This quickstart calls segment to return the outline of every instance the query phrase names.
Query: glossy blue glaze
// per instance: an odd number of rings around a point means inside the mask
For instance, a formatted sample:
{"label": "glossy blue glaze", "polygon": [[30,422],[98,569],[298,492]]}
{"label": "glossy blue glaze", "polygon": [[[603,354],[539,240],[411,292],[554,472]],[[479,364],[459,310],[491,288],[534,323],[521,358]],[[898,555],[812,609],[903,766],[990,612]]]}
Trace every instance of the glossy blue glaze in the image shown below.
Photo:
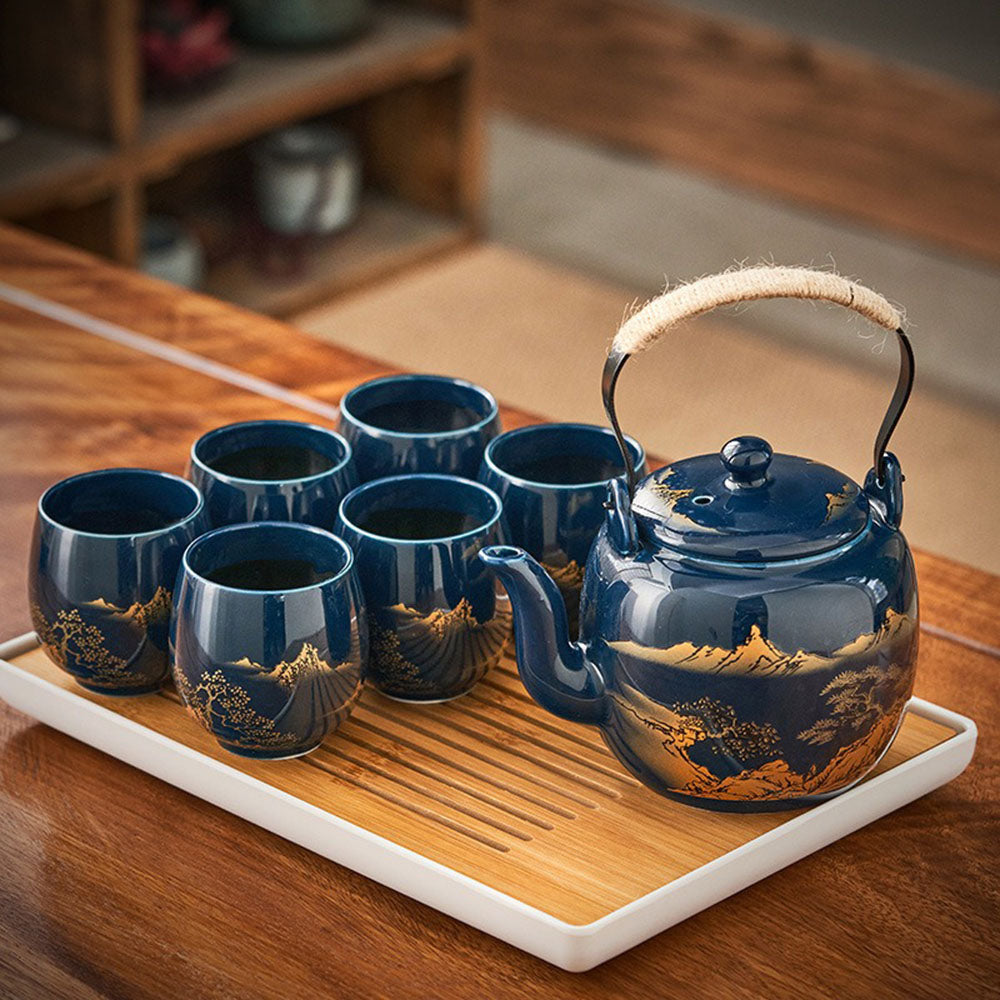
{"label": "glossy blue glaze", "polygon": [[[577,423],[543,423],[506,432],[488,444],[479,473],[479,480],[497,492],[503,503],[503,539],[530,552],[556,581],[565,602],[571,636],[577,634],[578,609],[584,569],[593,542],[604,520],[608,477],[589,481],[564,474],[559,477],[562,481],[547,481],[536,474],[539,468],[552,470],[554,461],[579,458],[600,460],[621,473],[623,469],[619,447],[611,430],[593,425]],[[645,473],[645,455],[641,444],[628,437],[636,473]]]}
{"label": "glossy blue glaze", "polygon": [[[385,694],[404,701],[440,701],[460,696],[470,690],[498,660],[510,630],[510,612],[506,602],[497,599],[493,575],[477,557],[481,548],[496,542],[501,504],[495,493],[480,484],[452,476],[421,474],[380,479],[362,486],[347,496],[341,506],[336,530],[354,549],[371,624],[372,650],[369,679]],[[443,509],[467,519],[462,532],[436,538],[406,538],[374,533],[363,526],[374,513],[401,509]]]}
{"label": "glossy blue glaze", "polygon": [[[912,558],[898,526],[902,477],[896,457],[886,454],[883,483],[870,474],[864,491],[835,470],[786,456],[764,456],[763,442],[741,439],[718,456],[699,456],[648,476],[638,488],[632,510],[623,481],[611,483],[606,521],[590,554],[581,601],[579,643],[570,643],[556,586],[531,558],[516,548],[494,547],[481,554],[506,584],[513,603],[519,668],[527,689],[542,705],[562,717],[598,725],[609,747],[630,771],[654,790],[699,806],[725,810],[754,811],[798,807],[843,791],[868,773],[891,743],[912,690],[918,636],[916,580]],[[805,556],[791,556],[796,519],[800,522]],[[736,471],[729,467],[740,455],[748,457]],[[733,557],[706,556],[706,547]]]}
{"label": "glossy blue glaze", "polygon": [[[292,521],[332,528],[340,500],[358,483],[350,445],[340,434],[318,425],[282,420],[257,420],[227,425],[213,430],[200,437],[191,448],[187,476],[202,490],[211,527],[238,523],[269,520]],[[246,448],[277,448],[308,449],[324,457],[332,466],[319,472],[287,478],[244,478],[228,474],[216,468],[216,463]]]}
{"label": "glossy blue glaze", "polygon": [[719,453],[689,458],[657,471],[640,485],[630,507],[641,529],[663,544],[682,548],[686,553],[727,560],[766,561],[800,557],[828,551],[857,535],[868,523],[869,495],[842,473],[818,462],[789,455],[773,454],[768,443],[759,438],[746,436],[730,440]]}
{"label": "glossy blue glaze", "polygon": [[[408,473],[440,473],[475,478],[486,444],[500,432],[499,409],[493,396],[484,389],[464,380],[434,375],[415,374],[382,377],[363,383],[348,392],[341,401],[340,431],[351,444],[359,479],[362,483],[387,476]],[[393,406],[399,412],[412,406],[419,412],[421,403],[466,412],[467,422],[458,417],[454,428],[422,431],[413,427],[390,429],[377,423],[377,412]]]}
{"label": "glossy blue glaze", "polygon": [[[284,522],[261,522],[220,528],[203,535],[184,552],[170,632],[174,682],[190,713],[227,751],[259,759],[281,759],[309,753],[350,714],[361,688],[368,647],[366,618],[351,550],[342,540],[321,528]],[[243,589],[211,580],[220,569],[245,560],[302,559],[327,578],[304,586],[279,590]]]}
{"label": "glossy blue glaze", "polygon": [[111,695],[140,694],[158,689],[169,675],[167,632],[174,582],[184,548],[207,527],[201,495],[192,484],[176,476],[143,469],[111,469],[76,475],[49,488],[39,500],[29,572],[29,600],[34,627],[50,658],[89,690]]}

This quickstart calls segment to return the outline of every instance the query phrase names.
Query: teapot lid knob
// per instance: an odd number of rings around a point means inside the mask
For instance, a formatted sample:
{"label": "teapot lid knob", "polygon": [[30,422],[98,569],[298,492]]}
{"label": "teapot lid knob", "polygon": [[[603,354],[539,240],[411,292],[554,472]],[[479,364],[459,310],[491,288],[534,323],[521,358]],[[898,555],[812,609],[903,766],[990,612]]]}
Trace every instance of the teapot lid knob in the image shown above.
{"label": "teapot lid knob", "polygon": [[767,481],[767,471],[772,459],[773,451],[768,442],[756,436],[741,436],[732,439],[725,444],[720,452],[720,457],[728,473],[727,486],[737,489],[759,487]]}

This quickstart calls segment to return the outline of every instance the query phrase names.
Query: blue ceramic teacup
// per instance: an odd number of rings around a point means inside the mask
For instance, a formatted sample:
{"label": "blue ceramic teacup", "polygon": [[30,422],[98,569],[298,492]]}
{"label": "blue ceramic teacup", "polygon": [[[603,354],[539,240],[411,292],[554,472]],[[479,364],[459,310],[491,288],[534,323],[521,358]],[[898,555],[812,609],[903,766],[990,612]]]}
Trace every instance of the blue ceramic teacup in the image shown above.
{"label": "blue ceramic teacup", "polygon": [[174,682],[189,711],[229,752],[261,759],[284,759],[309,753],[349,715],[361,689],[368,639],[365,615],[350,548],[332,533],[310,526],[285,522],[262,522],[224,527],[199,537],[184,553],[170,631]]}
{"label": "blue ceramic teacup", "polygon": [[257,420],[226,425],[204,434],[192,445],[187,476],[202,490],[211,527],[265,520],[293,521],[332,528],[340,501],[357,483],[350,445],[335,431],[313,424],[280,420]]}
{"label": "blue ceramic teacup", "polygon": [[341,401],[340,431],[351,444],[360,483],[401,473],[440,473],[475,478],[486,444],[500,432],[497,402],[486,390],[467,381],[448,377],[418,374],[391,376],[370,380],[349,391]]}
{"label": "blue ceramic teacup", "polygon": [[119,695],[139,694],[157,690],[168,677],[168,624],[176,575],[185,547],[207,527],[201,495],[195,486],[180,477],[145,469],[110,469],[73,476],[47,489],[38,503],[29,576],[29,599],[34,629],[51,659],[86,688],[102,694]]}
{"label": "blue ceramic teacup", "polygon": [[452,476],[422,474],[383,478],[354,489],[342,502],[336,529],[355,551],[371,627],[370,680],[386,695],[403,701],[426,702],[449,700],[468,692],[497,661],[510,630],[510,607],[497,599],[493,575],[476,556],[480,549],[495,542],[502,504],[494,492],[475,482]]}
{"label": "blue ceramic teacup", "polygon": [[[524,549],[541,563],[557,583],[565,601],[571,634],[576,637],[580,595],[589,550],[605,518],[604,504],[609,480],[625,473],[620,450],[611,430],[583,423],[544,423],[509,431],[494,439],[487,447],[478,478],[502,497],[505,541]],[[645,475],[645,452],[635,439],[627,438],[637,472]]]}

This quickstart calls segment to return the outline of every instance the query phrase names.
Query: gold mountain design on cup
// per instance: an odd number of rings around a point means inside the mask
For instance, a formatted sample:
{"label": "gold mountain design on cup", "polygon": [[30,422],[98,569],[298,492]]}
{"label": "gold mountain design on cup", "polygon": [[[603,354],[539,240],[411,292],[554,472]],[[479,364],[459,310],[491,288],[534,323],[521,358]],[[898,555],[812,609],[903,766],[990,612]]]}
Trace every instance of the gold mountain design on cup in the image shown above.
{"label": "gold mountain design on cup", "polygon": [[914,618],[889,608],[882,624],[875,632],[862,634],[829,655],[798,650],[794,653],[786,653],[765,637],[757,624],[752,625],[746,640],[733,650],[685,642],[662,648],[645,647],[631,640],[608,641],[608,647],[639,659],[677,668],[717,674],[785,675],[794,673],[835,668],[840,660],[851,657],[878,653],[884,645],[887,650],[897,644],[908,644],[914,633]]}
{"label": "gold mountain design on cup", "polygon": [[87,602],[87,606],[106,612],[113,619],[129,622],[142,630],[152,624],[160,624],[169,621],[172,604],[172,593],[161,585],[157,589],[151,599],[146,603],[136,602],[124,609],[111,603],[102,598]]}
{"label": "gold mountain design on cup", "polygon": [[[280,662],[271,670],[245,656],[227,668],[206,672],[195,684],[179,670],[174,671],[177,688],[187,708],[202,726],[211,732],[228,729],[227,741],[247,750],[270,750],[293,749],[302,743],[303,734],[335,729],[349,714],[361,691],[360,640],[355,631],[346,659],[332,666],[312,643],[305,643],[294,658]],[[281,710],[281,720],[289,724],[287,731],[252,707],[248,688],[261,683],[274,683],[286,693],[287,701]],[[246,684],[240,684],[227,674],[234,669],[246,676]]]}
{"label": "gold mountain design on cup", "polygon": [[317,675],[339,675],[352,666],[356,667],[360,658],[360,640],[355,632],[347,657],[335,666],[331,666],[321,655],[317,647],[310,643],[304,643],[298,654],[291,661],[281,661],[274,668],[269,669],[247,657],[234,661],[233,666],[249,669],[264,677],[271,678],[285,688],[291,688],[301,681]]}
{"label": "gold mountain design on cup", "polygon": [[420,695],[445,688],[461,692],[476,683],[499,659],[510,630],[512,615],[509,607],[498,607],[492,618],[482,623],[475,617],[468,599],[462,598],[453,610],[436,609],[426,614],[402,604],[391,606],[383,611],[391,627],[376,625],[372,628],[372,653],[383,684],[391,693]]}
{"label": "gold mountain design on cup", "polygon": [[[122,690],[132,687],[147,687],[151,681],[148,677],[132,673],[130,669],[131,661],[114,654],[107,648],[104,634],[97,626],[85,622],[77,609],[59,611],[54,621],[48,623],[38,604],[32,604],[31,611],[33,626],[41,644],[51,659],[64,670],[76,674],[78,670],[85,670],[84,681],[91,686]],[[143,636],[135,652],[139,654],[145,643]]]}
{"label": "gold mountain design on cup", "polygon": [[334,718],[334,728],[347,717],[360,694],[362,686],[360,664],[360,640],[358,632],[354,629],[350,648],[345,659],[334,666],[328,663],[312,643],[304,643],[299,653],[291,661],[280,661],[271,671],[245,656],[232,665],[249,670],[262,679],[272,680],[289,693],[298,705],[309,700],[310,723],[321,724],[324,719]]}

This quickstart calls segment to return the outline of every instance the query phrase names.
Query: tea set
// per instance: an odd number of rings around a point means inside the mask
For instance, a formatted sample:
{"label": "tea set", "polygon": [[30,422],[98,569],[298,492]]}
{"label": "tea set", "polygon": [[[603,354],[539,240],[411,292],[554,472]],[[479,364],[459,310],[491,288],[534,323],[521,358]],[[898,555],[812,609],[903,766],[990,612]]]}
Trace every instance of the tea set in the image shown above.
{"label": "tea set", "polygon": [[[800,807],[837,795],[868,775],[893,740],[912,690],[917,652],[917,591],[913,561],[901,529],[903,475],[887,445],[913,387],[913,355],[898,312],[881,295],[833,273],[763,266],[714,276],[672,289],[641,308],[617,331],[604,366],[601,393],[611,429],[580,423],[540,424],[503,432],[492,394],[464,380],[432,375],[389,376],[364,382],[342,398],[339,431],[294,421],[254,420],[208,431],[191,448],[187,478],[144,469],[111,469],[74,476],[50,487],[39,500],[29,583],[33,624],[48,655],[84,687],[103,696],[155,693],[171,679],[188,710],[228,752],[261,759],[284,759],[312,752],[347,718],[366,683],[388,698],[428,704],[464,696],[497,664],[512,633],[518,669],[529,695],[556,717],[596,727],[622,765],[652,790],[703,809],[754,811]],[[620,429],[614,396],[623,365],[683,320],[726,304],[783,296],[841,304],[895,335],[902,359],[896,389],[875,440],[873,463],[862,484],[818,461],[777,453],[758,436],[733,437],[718,453],[687,458],[648,473],[643,447]]]}

